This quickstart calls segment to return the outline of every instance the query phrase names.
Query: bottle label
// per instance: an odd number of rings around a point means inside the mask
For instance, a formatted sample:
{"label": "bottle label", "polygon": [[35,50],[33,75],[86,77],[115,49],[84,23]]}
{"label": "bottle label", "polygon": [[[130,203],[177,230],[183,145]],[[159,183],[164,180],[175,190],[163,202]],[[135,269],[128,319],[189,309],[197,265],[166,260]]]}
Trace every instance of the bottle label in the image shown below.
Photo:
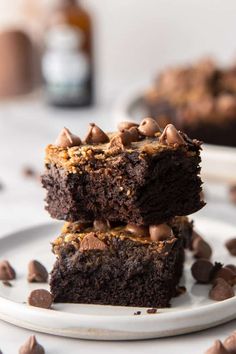
{"label": "bottle label", "polygon": [[48,34],[47,48],[43,57],[42,66],[42,70],[49,97],[54,101],[60,103],[82,103],[87,100],[89,94],[88,83],[90,73],[89,58],[80,48],[83,33],[79,30],[67,25],[54,27]]}

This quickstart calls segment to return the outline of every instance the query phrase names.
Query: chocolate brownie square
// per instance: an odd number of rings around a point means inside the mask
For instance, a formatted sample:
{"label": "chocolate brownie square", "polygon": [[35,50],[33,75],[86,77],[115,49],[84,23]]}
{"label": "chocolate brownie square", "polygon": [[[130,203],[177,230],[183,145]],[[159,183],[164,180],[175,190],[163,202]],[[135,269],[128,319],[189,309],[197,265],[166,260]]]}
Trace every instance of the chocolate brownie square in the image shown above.
{"label": "chocolate brownie square", "polygon": [[113,222],[130,222],[141,225],[155,224],[164,222],[177,215],[182,216],[196,212],[205,204],[201,199],[200,195],[202,182],[200,176],[200,155],[201,145],[199,141],[190,139],[184,134],[177,131],[171,123],[161,132],[155,121],[147,117],[138,127],[135,125],[128,129],[122,128],[119,133],[106,134],[99,128],[93,124],[84,143],[66,129],[61,134],[56,143],[46,147],[45,172],[42,178],[43,187],[47,190],[46,207],[50,214],[54,218],[72,222],[79,221],[85,221],[104,218]]}
{"label": "chocolate brownie square", "polygon": [[[165,307],[169,306],[171,298],[176,295],[176,288],[182,274],[184,258],[184,238],[187,236],[182,234],[182,225],[188,221],[176,217],[170,224],[152,225],[148,227],[131,224],[125,225],[112,225],[106,221],[96,221],[92,224],[74,223],[66,223],[61,234],[53,243],[53,250],[57,257],[51,276],[50,284],[53,297],[55,302],[63,302],[128,306],[149,307]],[[189,237],[191,236],[192,227],[189,222]]]}

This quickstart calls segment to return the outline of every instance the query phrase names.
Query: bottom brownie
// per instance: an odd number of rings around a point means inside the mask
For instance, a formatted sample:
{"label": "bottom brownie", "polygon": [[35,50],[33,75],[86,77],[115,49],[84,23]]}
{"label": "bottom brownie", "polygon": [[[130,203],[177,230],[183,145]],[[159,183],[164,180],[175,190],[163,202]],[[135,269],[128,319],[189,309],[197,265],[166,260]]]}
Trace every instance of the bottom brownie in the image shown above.
{"label": "bottom brownie", "polygon": [[135,235],[133,225],[114,227],[99,232],[93,227],[78,223],[67,223],[64,227],[62,233],[53,243],[53,250],[57,255],[57,259],[51,274],[51,290],[55,302],[63,302],[112,305],[147,307],[165,307],[169,306],[171,298],[176,295],[176,287],[182,274],[184,258],[184,239],[181,234],[180,222],[175,222],[168,226],[171,233],[165,237],[161,237],[163,241],[153,241],[150,236],[142,229],[137,230]]}

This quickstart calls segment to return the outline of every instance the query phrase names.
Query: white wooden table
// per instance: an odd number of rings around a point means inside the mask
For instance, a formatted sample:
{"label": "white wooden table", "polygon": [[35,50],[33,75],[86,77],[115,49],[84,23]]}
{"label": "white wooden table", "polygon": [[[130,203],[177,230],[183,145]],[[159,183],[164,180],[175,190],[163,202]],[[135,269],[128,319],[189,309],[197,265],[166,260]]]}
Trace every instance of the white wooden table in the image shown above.
{"label": "white wooden table", "polygon": [[[104,108],[95,108],[88,110],[71,110],[73,111],[51,109],[35,100],[29,101],[22,101],[1,104],[0,109],[0,180],[4,185],[4,189],[0,194],[0,236],[20,228],[50,221],[49,216],[44,210],[44,205],[43,201],[44,195],[39,183],[32,179],[27,179],[22,176],[22,167],[28,165],[42,171],[44,151],[46,144],[53,142],[62,127],[66,126],[82,137],[85,135],[88,123],[94,121],[106,130],[113,130],[114,126],[109,111]],[[38,339],[46,349],[46,353],[60,354],[69,353],[105,353],[128,353],[132,351],[140,354],[144,352],[159,354],[169,353],[194,354],[203,353],[212,343],[215,338],[223,339],[231,332],[236,329],[236,321],[203,332],[171,338],[133,342],[100,342],[68,339],[36,333]],[[209,197],[209,205],[200,213],[236,223],[236,208],[229,205],[221,199],[225,188],[212,186],[208,189]],[[33,333],[13,326],[0,321],[0,348],[4,354],[16,354],[20,345]],[[212,194],[218,197],[212,200]]]}

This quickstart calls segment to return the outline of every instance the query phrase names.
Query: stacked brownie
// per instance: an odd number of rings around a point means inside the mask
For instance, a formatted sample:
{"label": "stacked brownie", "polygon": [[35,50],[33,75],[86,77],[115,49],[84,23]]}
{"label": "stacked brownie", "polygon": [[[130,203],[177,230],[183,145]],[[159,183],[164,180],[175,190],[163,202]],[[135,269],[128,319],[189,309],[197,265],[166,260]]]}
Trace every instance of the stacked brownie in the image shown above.
{"label": "stacked brownie", "polygon": [[199,169],[201,145],[199,141],[189,139],[185,134],[178,131],[169,123],[162,132],[154,119],[146,118],[138,125],[127,122],[121,124],[118,132],[107,134],[94,124],[90,125],[89,132],[83,143],[80,138],[64,128],[55,143],[46,147],[45,172],[42,178],[43,186],[47,190],[46,207],[52,217],[66,221],[61,233],[53,243],[53,251],[57,258],[51,276],[51,291],[56,302],[66,302],[154,307],[166,307],[174,295],[182,273],[184,258],[184,248],[191,238],[192,226],[185,215],[195,212],[205,205],[200,196],[202,182],[199,176]]}

